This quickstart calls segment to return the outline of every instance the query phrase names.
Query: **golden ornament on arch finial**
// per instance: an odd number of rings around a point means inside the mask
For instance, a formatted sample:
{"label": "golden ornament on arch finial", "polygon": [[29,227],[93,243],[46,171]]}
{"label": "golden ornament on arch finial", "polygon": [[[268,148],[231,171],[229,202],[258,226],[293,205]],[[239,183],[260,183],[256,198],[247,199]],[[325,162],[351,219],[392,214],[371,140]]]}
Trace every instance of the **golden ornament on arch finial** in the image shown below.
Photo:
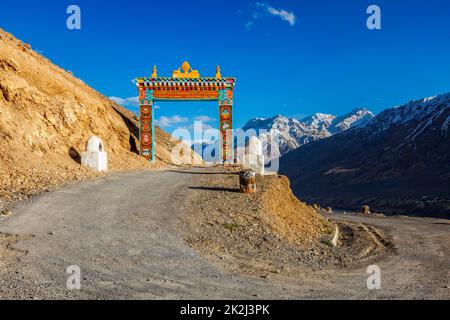
{"label": "golden ornament on arch finial", "polygon": [[156,64],[153,68],[152,76],[150,77],[155,78],[159,77],[157,75],[157,69]]}
{"label": "golden ornament on arch finial", "polygon": [[221,71],[220,66],[217,66],[216,69],[216,79],[221,79]]}
{"label": "golden ornament on arch finial", "polygon": [[198,71],[197,70],[193,70],[190,65],[186,60],[178,70],[174,70],[173,73],[172,77],[175,78],[200,78],[200,75]]}

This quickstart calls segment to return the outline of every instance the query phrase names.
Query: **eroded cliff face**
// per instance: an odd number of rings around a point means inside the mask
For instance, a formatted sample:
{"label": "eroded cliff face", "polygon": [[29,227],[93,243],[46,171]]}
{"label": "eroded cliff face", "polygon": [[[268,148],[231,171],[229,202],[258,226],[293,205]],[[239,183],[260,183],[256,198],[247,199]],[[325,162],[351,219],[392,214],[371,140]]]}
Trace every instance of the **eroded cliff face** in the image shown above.
{"label": "eroded cliff face", "polygon": [[111,101],[66,71],[53,64],[47,59],[35,52],[26,44],[0,29],[0,199],[7,200],[19,199],[52,186],[75,179],[83,179],[96,175],[79,165],[79,155],[84,151],[86,140],[94,134],[103,140],[109,159],[109,168],[114,171],[140,169],[170,164],[171,150],[176,143],[169,135],[158,128],[156,129],[157,163],[152,166],[137,154],[138,120],[134,114]]}

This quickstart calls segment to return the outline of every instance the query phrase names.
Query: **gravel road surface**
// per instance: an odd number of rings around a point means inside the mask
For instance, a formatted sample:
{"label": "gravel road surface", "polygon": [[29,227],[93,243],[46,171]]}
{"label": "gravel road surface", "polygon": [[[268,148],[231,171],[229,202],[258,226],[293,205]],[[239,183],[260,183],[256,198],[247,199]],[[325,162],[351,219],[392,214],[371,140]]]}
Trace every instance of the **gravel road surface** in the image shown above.
{"label": "gravel road surface", "polygon": [[[90,182],[75,184],[36,197],[31,201],[16,204],[11,215],[0,219],[0,234],[19,235],[21,240],[0,251],[11,257],[11,261],[0,273],[0,298],[51,299],[299,299],[379,299],[397,299],[450,298],[450,222],[445,220],[408,218],[388,218],[335,215],[333,219],[364,223],[382,228],[392,239],[399,253],[379,263],[382,273],[381,290],[368,290],[366,268],[347,270],[328,270],[318,272],[316,277],[291,281],[275,278],[266,279],[235,274],[214,267],[185,244],[178,227],[183,220],[185,195],[194,187],[199,185],[202,174],[187,174],[171,171],[118,174]],[[81,273],[81,290],[67,290],[68,266],[79,266]]]}

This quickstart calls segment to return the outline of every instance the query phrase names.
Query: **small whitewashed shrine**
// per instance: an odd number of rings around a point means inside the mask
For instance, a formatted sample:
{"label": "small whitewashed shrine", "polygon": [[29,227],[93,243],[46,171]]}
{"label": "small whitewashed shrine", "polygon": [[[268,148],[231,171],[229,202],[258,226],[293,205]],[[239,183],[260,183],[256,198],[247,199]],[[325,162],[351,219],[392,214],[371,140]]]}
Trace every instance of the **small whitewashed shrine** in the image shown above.
{"label": "small whitewashed shrine", "polygon": [[86,151],[82,153],[81,158],[81,165],[92,170],[100,172],[102,171],[106,171],[108,167],[107,162],[107,152],[104,151],[104,145],[101,139],[93,135],[86,143]]}
{"label": "small whitewashed shrine", "polygon": [[253,170],[256,174],[261,175],[265,175],[264,163],[265,165],[264,159],[262,142],[258,137],[254,136],[250,138],[247,154],[244,157],[244,168]]}

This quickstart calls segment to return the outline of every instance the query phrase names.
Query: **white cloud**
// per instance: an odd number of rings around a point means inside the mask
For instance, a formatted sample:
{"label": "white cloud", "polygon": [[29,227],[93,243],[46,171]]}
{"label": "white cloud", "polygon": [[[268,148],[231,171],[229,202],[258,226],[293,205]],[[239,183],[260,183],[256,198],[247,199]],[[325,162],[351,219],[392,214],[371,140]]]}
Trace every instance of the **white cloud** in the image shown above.
{"label": "white cloud", "polygon": [[196,117],[195,116],[194,121],[211,122],[216,121],[216,119],[205,115],[201,115]]}
{"label": "white cloud", "polygon": [[271,14],[279,17],[284,21],[288,22],[291,26],[295,25],[296,21],[296,17],[293,12],[289,12],[285,10],[281,9],[279,10],[269,6],[267,7],[267,11]]}
{"label": "white cloud", "polygon": [[[139,100],[137,96],[135,97],[123,98],[117,97],[111,96],[113,97],[109,97],[109,99],[122,106],[126,108],[135,109],[139,109]],[[154,109],[160,109],[160,106],[158,105],[154,105]]]}
{"label": "white cloud", "polygon": [[120,105],[124,107],[138,107],[139,105],[139,100],[137,96],[135,97],[124,98],[116,97],[109,97],[109,99]]}
{"label": "white cloud", "polygon": [[[265,3],[258,2],[257,1],[256,6],[262,8],[268,13],[274,16],[276,16],[290,24],[292,26],[294,26],[297,20],[295,15],[293,12],[282,9],[277,9]],[[257,14],[256,17],[254,14],[254,19],[258,18]]]}
{"label": "white cloud", "polygon": [[163,128],[172,126],[176,124],[187,122],[189,120],[185,117],[182,117],[178,115],[175,115],[170,117],[162,116],[158,119],[155,122],[155,124]]}
{"label": "white cloud", "polygon": [[[201,125],[201,130],[205,131],[206,130],[218,130],[218,128],[214,126],[212,126],[204,122],[202,122]],[[178,127],[178,129],[184,129],[189,131],[193,131],[196,128],[194,123],[191,123],[193,124]]]}
{"label": "white cloud", "polygon": [[208,124],[203,123],[202,125],[202,129],[203,131],[210,130],[218,130],[217,128],[212,126]]}

